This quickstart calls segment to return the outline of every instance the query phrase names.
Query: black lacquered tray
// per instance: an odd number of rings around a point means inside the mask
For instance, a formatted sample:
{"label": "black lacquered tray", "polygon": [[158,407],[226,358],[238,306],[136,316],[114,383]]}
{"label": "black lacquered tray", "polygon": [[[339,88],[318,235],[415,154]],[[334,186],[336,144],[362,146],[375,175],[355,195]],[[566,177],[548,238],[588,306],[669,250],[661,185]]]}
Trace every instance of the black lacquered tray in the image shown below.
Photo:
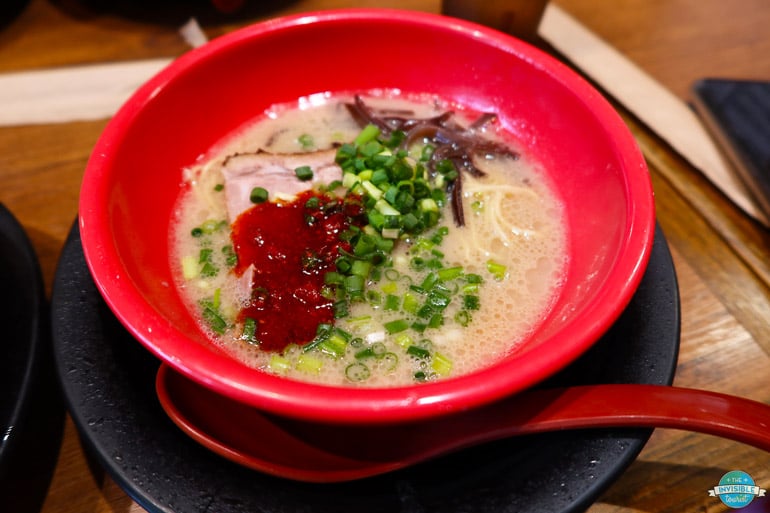
{"label": "black lacquered tray", "polygon": [[[344,484],[307,484],[272,477],[238,466],[206,450],[184,435],[165,415],[155,396],[154,381],[159,362],[125,331],[102,300],[87,271],[76,225],[66,243],[55,279],[52,312],[56,364],[70,411],[85,443],[105,469],[132,498],[151,513],[168,512],[360,513],[434,513],[571,512],[585,510],[634,460],[652,432],[647,429],[589,430],[561,432],[511,439],[474,448],[384,476]],[[633,383],[670,384],[673,379],[679,344],[679,299],[675,271],[664,235],[658,228],[651,260],[641,285],[625,312],[611,330],[583,357],[546,384]]]}

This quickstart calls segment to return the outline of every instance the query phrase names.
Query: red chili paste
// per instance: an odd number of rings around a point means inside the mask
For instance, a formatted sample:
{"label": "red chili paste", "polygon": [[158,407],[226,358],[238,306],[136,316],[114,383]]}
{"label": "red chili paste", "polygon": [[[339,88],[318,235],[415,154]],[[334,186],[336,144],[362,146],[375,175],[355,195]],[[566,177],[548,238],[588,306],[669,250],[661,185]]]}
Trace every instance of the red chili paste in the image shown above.
{"label": "red chili paste", "polygon": [[[333,200],[314,191],[306,191],[291,202],[265,202],[254,206],[240,215],[233,226],[232,238],[238,259],[236,274],[241,275],[253,264],[254,269],[250,302],[240,311],[239,321],[252,317],[256,322],[256,337],[262,349],[269,351],[281,351],[292,342],[301,345],[313,340],[319,323],[332,323],[334,319],[333,301],[322,296],[325,272],[336,270],[335,262],[339,255],[339,249],[350,250],[349,244],[338,236],[353,224],[360,225],[364,210],[360,203],[339,199]],[[306,208],[307,201],[315,196],[324,208]]]}

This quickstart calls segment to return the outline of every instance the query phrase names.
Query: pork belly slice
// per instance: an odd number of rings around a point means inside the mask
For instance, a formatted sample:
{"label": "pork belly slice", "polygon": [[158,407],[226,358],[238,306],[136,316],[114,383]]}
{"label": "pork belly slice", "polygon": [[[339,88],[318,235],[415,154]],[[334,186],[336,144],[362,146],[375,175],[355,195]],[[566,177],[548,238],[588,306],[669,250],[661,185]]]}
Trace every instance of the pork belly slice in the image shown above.
{"label": "pork belly slice", "polygon": [[[256,187],[262,187],[268,191],[271,199],[279,198],[288,200],[318,184],[327,184],[342,177],[342,169],[335,163],[336,149],[306,153],[290,154],[278,154],[263,152],[236,154],[225,159],[221,169],[224,181],[226,204],[229,221],[233,223],[241,213],[253,206],[250,200],[251,191]],[[295,169],[302,166],[309,166],[313,171],[313,180],[303,181],[295,175]]]}

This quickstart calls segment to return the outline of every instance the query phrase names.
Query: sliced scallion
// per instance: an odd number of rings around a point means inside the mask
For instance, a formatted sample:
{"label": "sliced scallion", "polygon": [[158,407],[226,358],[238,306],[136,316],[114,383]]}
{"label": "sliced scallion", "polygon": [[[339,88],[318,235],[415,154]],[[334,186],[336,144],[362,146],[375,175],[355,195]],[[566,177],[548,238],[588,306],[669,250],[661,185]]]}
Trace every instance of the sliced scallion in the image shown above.
{"label": "sliced scallion", "polygon": [[302,354],[298,357],[296,365],[296,369],[302,372],[318,374],[323,366],[323,360],[307,354]]}
{"label": "sliced scallion", "polygon": [[256,330],[257,324],[255,319],[249,317],[244,320],[243,326],[242,339],[251,344],[259,344],[256,336]]}
{"label": "sliced scallion", "polygon": [[496,281],[500,281],[504,279],[508,268],[504,265],[496,262],[492,260],[486,262],[487,269],[493,276]]}
{"label": "sliced scallion", "polygon": [[467,294],[463,296],[463,307],[467,310],[478,310],[480,307],[480,301],[479,296],[475,295]]}
{"label": "sliced scallion", "polygon": [[255,204],[259,204],[264,202],[268,200],[269,195],[268,191],[262,187],[256,187],[251,190],[250,196],[250,201]]}
{"label": "sliced scallion", "polygon": [[305,133],[300,135],[297,139],[297,141],[304,150],[312,149],[315,145],[313,137],[309,134]]}
{"label": "sliced scallion", "polygon": [[440,269],[437,272],[438,278],[443,281],[448,281],[460,278],[463,274],[463,268],[460,266],[453,267]]}
{"label": "sliced scallion", "polygon": [[355,362],[348,365],[345,370],[345,375],[347,379],[353,382],[361,382],[367,380],[371,375],[371,371],[364,363],[360,362]]}
{"label": "sliced scallion", "polygon": [[184,279],[189,280],[196,278],[199,274],[199,266],[198,259],[189,255],[182,258],[182,270]]}
{"label": "sliced scallion", "polygon": [[410,326],[409,322],[404,319],[397,319],[397,320],[386,322],[384,325],[384,327],[389,334],[393,334],[401,332],[407,330]]}
{"label": "sliced scallion", "polygon": [[386,352],[378,358],[378,362],[381,368],[387,372],[392,372],[397,368],[399,359],[395,353],[391,352]]}
{"label": "sliced scallion", "polygon": [[422,347],[416,345],[412,345],[408,347],[406,352],[410,355],[420,359],[427,359],[431,357],[430,351]]}
{"label": "sliced scallion", "polygon": [[361,146],[373,140],[380,135],[380,131],[378,127],[372,124],[369,124],[360,132],[354,141],[355,146]]}
{"label": "sliced scallion", "polygon": [[439,375],[445,377],[450,375],[453,367],[452,361],[446,356],[439,352],[435,352],[432,356],[431,367],[434,372]]}
{"label": "sliced scallion", "polygon": [[278,354],[272,354],[269,361],[268,366],[272,372],[277,373],[285,373],[291,368],[291,364],[290,360]]}
{"label": "sliced scallion", "polygon": [[460,310],[455,314],[454,319],[458,324],[464,327],[468,326],[471,320],[470,313],[466,310]]}
{"label": "sliced scallion", "polygon": [[313,172],[310,166],[305,165],[298,167],[294,170],[296,175],[299,180],[304,181],[308,181],[313,179]]}

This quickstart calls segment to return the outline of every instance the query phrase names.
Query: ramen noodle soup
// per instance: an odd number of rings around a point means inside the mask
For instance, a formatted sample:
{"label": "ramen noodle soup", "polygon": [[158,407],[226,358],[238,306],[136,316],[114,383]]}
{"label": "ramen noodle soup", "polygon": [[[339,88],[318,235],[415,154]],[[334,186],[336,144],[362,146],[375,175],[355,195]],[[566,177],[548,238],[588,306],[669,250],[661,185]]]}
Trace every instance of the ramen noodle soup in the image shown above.
{"label": "ramen noodle soup", "polygon": [[459,376],[483,367],[511,352],[545,319],[557,293],[566,265],[566,236],[562,208],[539,164],[528,158],[502,129],[493,114],[472,112],[434,97],[381,92],[364,97],[319,95],[288,105],[278,105],[225,139],[185,172],[185,184],[174,218],[172,265],[178,270],[177,286],[191,311],[214,343],[249,366],[295,379],[333,385],[392,387]]}

